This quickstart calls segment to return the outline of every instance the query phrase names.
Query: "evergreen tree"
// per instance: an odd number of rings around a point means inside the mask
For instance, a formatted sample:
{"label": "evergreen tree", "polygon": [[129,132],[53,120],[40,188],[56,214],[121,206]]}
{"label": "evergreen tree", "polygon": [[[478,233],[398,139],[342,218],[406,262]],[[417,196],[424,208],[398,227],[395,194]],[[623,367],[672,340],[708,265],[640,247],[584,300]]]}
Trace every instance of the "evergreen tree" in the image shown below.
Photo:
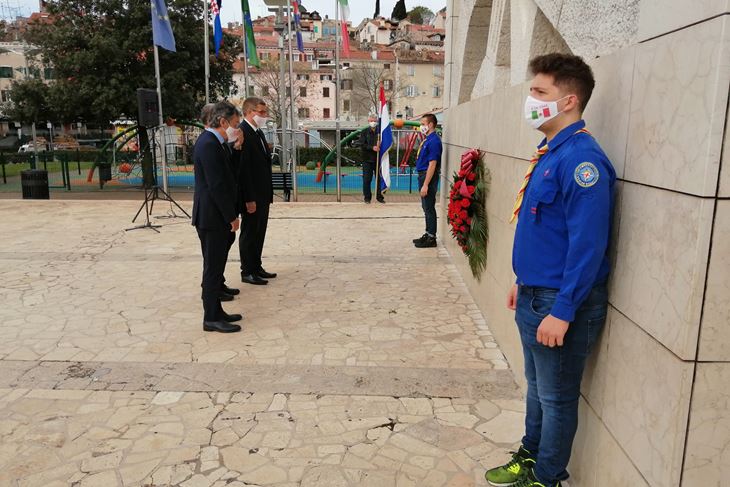
{"label": "evergreen tree", "polygon": [[407,16],[407,12],[405,2],[405,0],[398,0],[394,7],[391,15],[391,19],[397,21],[404,20]]}
{"label": "evergreen tree", "polygon": [[[40,22],[30,25],[26,37],[27,42],[36,47],[34,53],[44,66],[53,67],[55,78],[47,87],[45,96],[33,97],[44,105],[34,108],[23,106],[24,114],[54,113],[56,121],[73,121],[78,119],[106,124],[121,115],[134,116],[137,112],[136,89],[156,87],[154,67],[150,5],[150,0],[58,0],[47,4],[51,22]],[[167,0],[168,10],[176,42],[177,52],[159,51],[164,117],[195,118],[204,102],[204,57],[202,7],[200,0]],[[231,94],[233,61],[241,49],[240,38],[226,35],[220,57],[211,56],[210,85],[213,100]],[[16,102],[23,93],[45,91],[35,79],[15,83],[10,96]],[[211,35],[210,52],[214,52]]]}

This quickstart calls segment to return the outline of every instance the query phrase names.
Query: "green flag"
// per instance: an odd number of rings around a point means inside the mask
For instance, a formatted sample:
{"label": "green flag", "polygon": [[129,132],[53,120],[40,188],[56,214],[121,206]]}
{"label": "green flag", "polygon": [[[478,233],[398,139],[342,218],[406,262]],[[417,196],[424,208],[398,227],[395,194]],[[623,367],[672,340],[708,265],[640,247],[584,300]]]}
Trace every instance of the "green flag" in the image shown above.
{"label": "green flag", "polygon": [[244,20],[244,24],[243,26],[245,34],[246,43],[245,50],[246,48],[248,63],[256,67],[260,67],[260,63],[257,52],[249,4],[248,0],[242,0],[242,7]]}

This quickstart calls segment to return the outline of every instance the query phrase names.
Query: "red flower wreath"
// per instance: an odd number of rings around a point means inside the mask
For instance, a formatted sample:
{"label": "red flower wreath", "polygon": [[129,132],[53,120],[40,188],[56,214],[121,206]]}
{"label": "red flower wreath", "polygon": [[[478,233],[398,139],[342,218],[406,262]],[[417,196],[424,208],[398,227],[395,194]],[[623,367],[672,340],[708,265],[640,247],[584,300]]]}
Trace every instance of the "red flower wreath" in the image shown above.
{"label": "red flower wreath", "polygon": [[478,150],[469,150],[462,155],[459,171],[454,174],[453,181],[449,195],[449,202],[447,215],[452,235],[468,259],[474,275],[478,280],[486,264],[486,244],[488,236],[486,217],[486,212],[484,204],[488,183],[485,179],[485,171],[480,163],[480,154]]}

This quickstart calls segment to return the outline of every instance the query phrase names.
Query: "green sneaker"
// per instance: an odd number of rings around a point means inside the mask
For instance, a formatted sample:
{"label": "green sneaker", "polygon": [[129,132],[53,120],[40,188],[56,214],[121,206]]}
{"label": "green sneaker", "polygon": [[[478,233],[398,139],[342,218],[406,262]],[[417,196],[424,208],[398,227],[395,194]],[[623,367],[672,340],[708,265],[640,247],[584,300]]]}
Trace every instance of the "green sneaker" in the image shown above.
{"label": "green sneaker", "polygon": [[561,487],[561,482],[557,482],[557,484],[551,485],[549,486],[538,481],[535,476],[532,468],[526,468],[521,479],[512,485],[512,487]]}
{"label": "green sneaker", "polygon": [[520,446],[517,452],[513,452],[512,459],[505,465],[491,469],[486,472],[485,477],[489,484],[495,487],[502,487],[517,486],[519,481],[526,477],[528,472],[535,465],[535,460],[529,451]]}

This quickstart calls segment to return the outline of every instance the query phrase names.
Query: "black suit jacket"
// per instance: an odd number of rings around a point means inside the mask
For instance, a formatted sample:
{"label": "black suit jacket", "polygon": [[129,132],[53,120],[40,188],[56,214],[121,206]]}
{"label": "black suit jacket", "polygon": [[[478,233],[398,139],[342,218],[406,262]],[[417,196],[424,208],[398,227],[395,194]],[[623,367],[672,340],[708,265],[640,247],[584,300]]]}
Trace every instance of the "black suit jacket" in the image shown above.
{"label": "black suit jacket", "polygon": [[360,143],[363,162],[377,162],[378,152],[373,151],[373,147],[378,144],[378,138],[377,127],[375,130],[369,127],[363,131],[360,136]]}
{"label": "black suit jacket", "polygon": [[247,121],[243,120],[239,126],[244,133],[244,141],[241,151],[236,151],[238,155],[238,182],[240,194],[240,200],[242,204],[240,210],[244,211],[243,206],[247,202],[254,202],[264,204],[269,204],[273,203],[271,156],[268,146],[259,133],[252,128]]}
{"label": "black suit jacket", "polygon": [[237,190],[235,176],[232,171],[229,151],[220,143],[216,136],[208,131],[204,131],[199,137],[195,145],[193,155],[195,179],[195,186],[192,223],[196,228],[211,230],[221,230],[230,228],[230,223],[237,218],[236,203]]}

